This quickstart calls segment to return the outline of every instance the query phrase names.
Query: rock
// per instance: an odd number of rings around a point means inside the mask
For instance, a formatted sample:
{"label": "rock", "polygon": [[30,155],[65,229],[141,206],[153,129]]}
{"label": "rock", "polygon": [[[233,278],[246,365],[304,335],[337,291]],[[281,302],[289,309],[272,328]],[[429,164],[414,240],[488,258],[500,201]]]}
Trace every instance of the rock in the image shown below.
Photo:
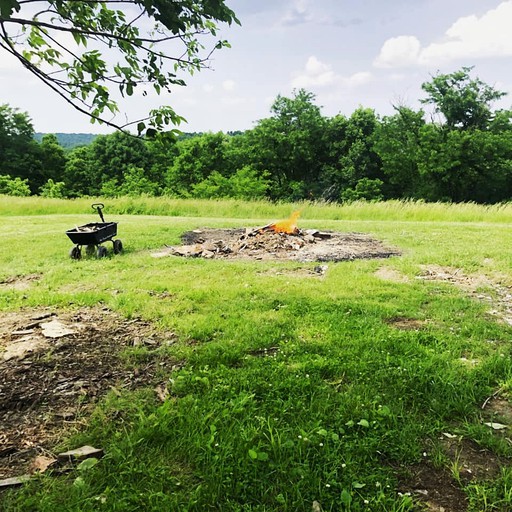
{"label": "rock", "polygon": [[9,344],[5,347],[5,351],[1,355],[2,359],[5,361],[15,358],[22,359],[29,354],[43,349],[47,347],[46,341],[39,338],[35,338],[28,336]]}
{"label": "rock", "polygon": [[56,319],[49,322],[41,323],[42,333],[45,337],[52,338],[58,338],[77,333],[76,331],[63,324],[63,323]]}

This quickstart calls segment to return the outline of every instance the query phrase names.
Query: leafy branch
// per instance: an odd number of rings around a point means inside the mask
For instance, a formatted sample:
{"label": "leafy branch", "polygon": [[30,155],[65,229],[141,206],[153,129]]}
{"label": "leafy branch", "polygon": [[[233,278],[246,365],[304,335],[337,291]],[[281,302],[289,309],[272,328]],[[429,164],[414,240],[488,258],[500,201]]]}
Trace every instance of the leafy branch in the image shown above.
{"label": "leafy branch", "polygon": [[225,0],[106,0],[102,1],[36,0],[0,0],[0,48],[15,57],[21,64],[78,111],[90,117],[92,122],[102,123],[124,131],[135,124],[138,135],[149,134],[166,129],[170,125],[179,125],[184,119],[169,105],[151,111],[146,118],[119,122],[116,117],[121,111],[113,93],[118,90],[121,97],[132,96],[136,87],[143,87],[142,96],[148,95],[145,86],[150,86],[157,94],[170,93],[172,88],[187,85],[182,75],[208,68],[213,51],[230,46],[226,40],[216,40],[207,47],[199,40],[217,37],[217,23],[239,23],[234,13],[224,4]]}

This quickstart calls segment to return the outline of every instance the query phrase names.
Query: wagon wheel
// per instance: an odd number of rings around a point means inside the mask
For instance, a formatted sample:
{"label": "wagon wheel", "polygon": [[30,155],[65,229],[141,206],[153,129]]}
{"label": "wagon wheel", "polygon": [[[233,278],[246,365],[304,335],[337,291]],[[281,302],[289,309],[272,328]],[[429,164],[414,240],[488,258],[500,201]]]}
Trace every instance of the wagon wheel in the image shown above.
{"label": "wagon wheel", "polygon": [[117,239],[113,241],[113,250],[114,254],[120,254],[123,250],[123,245],[121,240]]}
{"label": "wagon wheel", "polygon": [[86,254],[87,256],[91,256],[95,254],[96,250],[96,246],[94,245],[87,245],[86,248]]}
{"label": "wagon wheel", "polygon": [[99,245],[97,249],[97,256],[98,258],[102,258],[107,256],[107,251],[106,247]]}
{"label": "wagon wheel", "polygon": [[74,246],[71,250],[69,254],[70,258],[78,260],[79,259],[81,259],[82,253],[81,255],[81,250],[80,246]]}

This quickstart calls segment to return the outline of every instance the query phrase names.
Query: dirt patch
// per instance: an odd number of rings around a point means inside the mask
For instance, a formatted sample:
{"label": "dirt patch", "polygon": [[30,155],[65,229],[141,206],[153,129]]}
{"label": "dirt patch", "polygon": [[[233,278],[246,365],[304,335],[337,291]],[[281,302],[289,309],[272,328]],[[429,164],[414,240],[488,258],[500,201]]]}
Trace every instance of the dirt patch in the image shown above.
{"label": "dirt patch", "polygon": [[392,317],[394,318],[387,319],[386,323],[400,330],[419,330],[425,327],[426,322],[421,320],[404,317]]}
{"label": "dirt patch", "polygon": [[400,467],[396,472],[399,482],[398,489],[402,494],[407,493],[423,504],[428,512],[466,512],[468,507],[468,499],[462,488],[473,482],[481,482],[496,479],[500,475],[502,468],[510,467],[510,460],[500,457],[471,440],[444,432],[440,440],[440,445],[449,462],[443,467],[437,467],[428,459],[412,466]]}
{"label": "dirt patch", "polygon": [[22,291],[28,289],[32,283],[41,279],[41,274],[28,274],[30,275],[17,276],[13,276],[6,278],[0,282],[0,289],[9,290],[13,290]]}
{"label": "dirt patch", "polygon": [[[37,455],[47,453],[71,431],[79,428],[99,399],[112,389],[133,389],[143,386],[155,386],[165,371],[166,375],[183,364],[163,354],[130,365],[121,359],[121,352],[129,347],[145,345],[152,350],[174,341],[174,335],[164,336],[142,320],[126,320],[105,308],[85,308],[67,312],[44,309],[7,313],[0,315],[0,451],[0,479],[29,473]],[[21,343],[30,345],[29,349],[16,351],[12,348]]]}
{"label": "dirt patch", "polygon": [[484,275],[469,275],[464,273],[461,269],[432,265],[422,266],[422,271],[418,279],[449,282],[469,293],[469,295],[488,304],[490,308],[490,313],[501,321],[512,326],[512,289]]}
{"label": "dirt patch", "polygon": [[380,267],[374,274],[381,279],[394,282],[401,283],[407,283],[410,281],[407,276],[394,269],[387,267]]}
{"label": "dirt patch", "polygon": [[184,233],[182,237],[183,246],[170,246],[151,254],[155,257],[174,256],[234,259],[273,260],[288,260],[304,262],[315,262],[342,261],[358,259],[379,258],[387,258],[401,253],[397,249],[387,247],[381,242],[361,233],[339,233],[331,231],[299,230],[293,234],[254,229],[211,229],[205,228]]}
{"label": "dirt patch", "polygon": [[442,468],[437,468],[428,461],[424,463],[402,468],[398,471],[399,487],[399,491],[403,494],[407,493],[423,503],[428,511],[433,512],[467,512],[467,498],[464,492],[458,487],[457,483],[446,469]]}
{"label": "dirt patch", "polygon": [[511,463],[507,460],[499,457],[471,440],[451,436],[448,438],[444,437],[442,441],[442,445],[445,452],[451,460],[453,471],[458,474],[459,479],[464,486],[474,480],[480,481],[493,479],[499,476],[502,467],[506,467]]}
{"label": "dirt patch", "polygon": [[512,427],[512,404],[508,400],[499,397],[495,397],[488,401],[484,404],[483,409],[485,409],[485,413],[491,421],[496,421],[507,425]]}
{"label": "dirt patch", "polygon": [[282,276],[302,278],[313,277],[320,278],[325,277],[328,270],[329,266],[325,264],[323,265],[318,265],[313,268],[305,267],[299,267],[291,269],[286,269],[270,268],[263,271],[259,271],[257,275],[276,276]]}

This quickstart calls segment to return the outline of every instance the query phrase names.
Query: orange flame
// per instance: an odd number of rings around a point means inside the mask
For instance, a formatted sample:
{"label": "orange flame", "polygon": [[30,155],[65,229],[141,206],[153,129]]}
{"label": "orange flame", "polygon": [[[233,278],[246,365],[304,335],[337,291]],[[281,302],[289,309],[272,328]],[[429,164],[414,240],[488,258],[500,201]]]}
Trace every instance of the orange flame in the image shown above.
{"label": "orange flame", "polygon": [[296,234],[299,231],[296,223],[300,215],[300,211],[296,211],[291,214],[289,218],[269,225],[269,228],[278,233]]}

